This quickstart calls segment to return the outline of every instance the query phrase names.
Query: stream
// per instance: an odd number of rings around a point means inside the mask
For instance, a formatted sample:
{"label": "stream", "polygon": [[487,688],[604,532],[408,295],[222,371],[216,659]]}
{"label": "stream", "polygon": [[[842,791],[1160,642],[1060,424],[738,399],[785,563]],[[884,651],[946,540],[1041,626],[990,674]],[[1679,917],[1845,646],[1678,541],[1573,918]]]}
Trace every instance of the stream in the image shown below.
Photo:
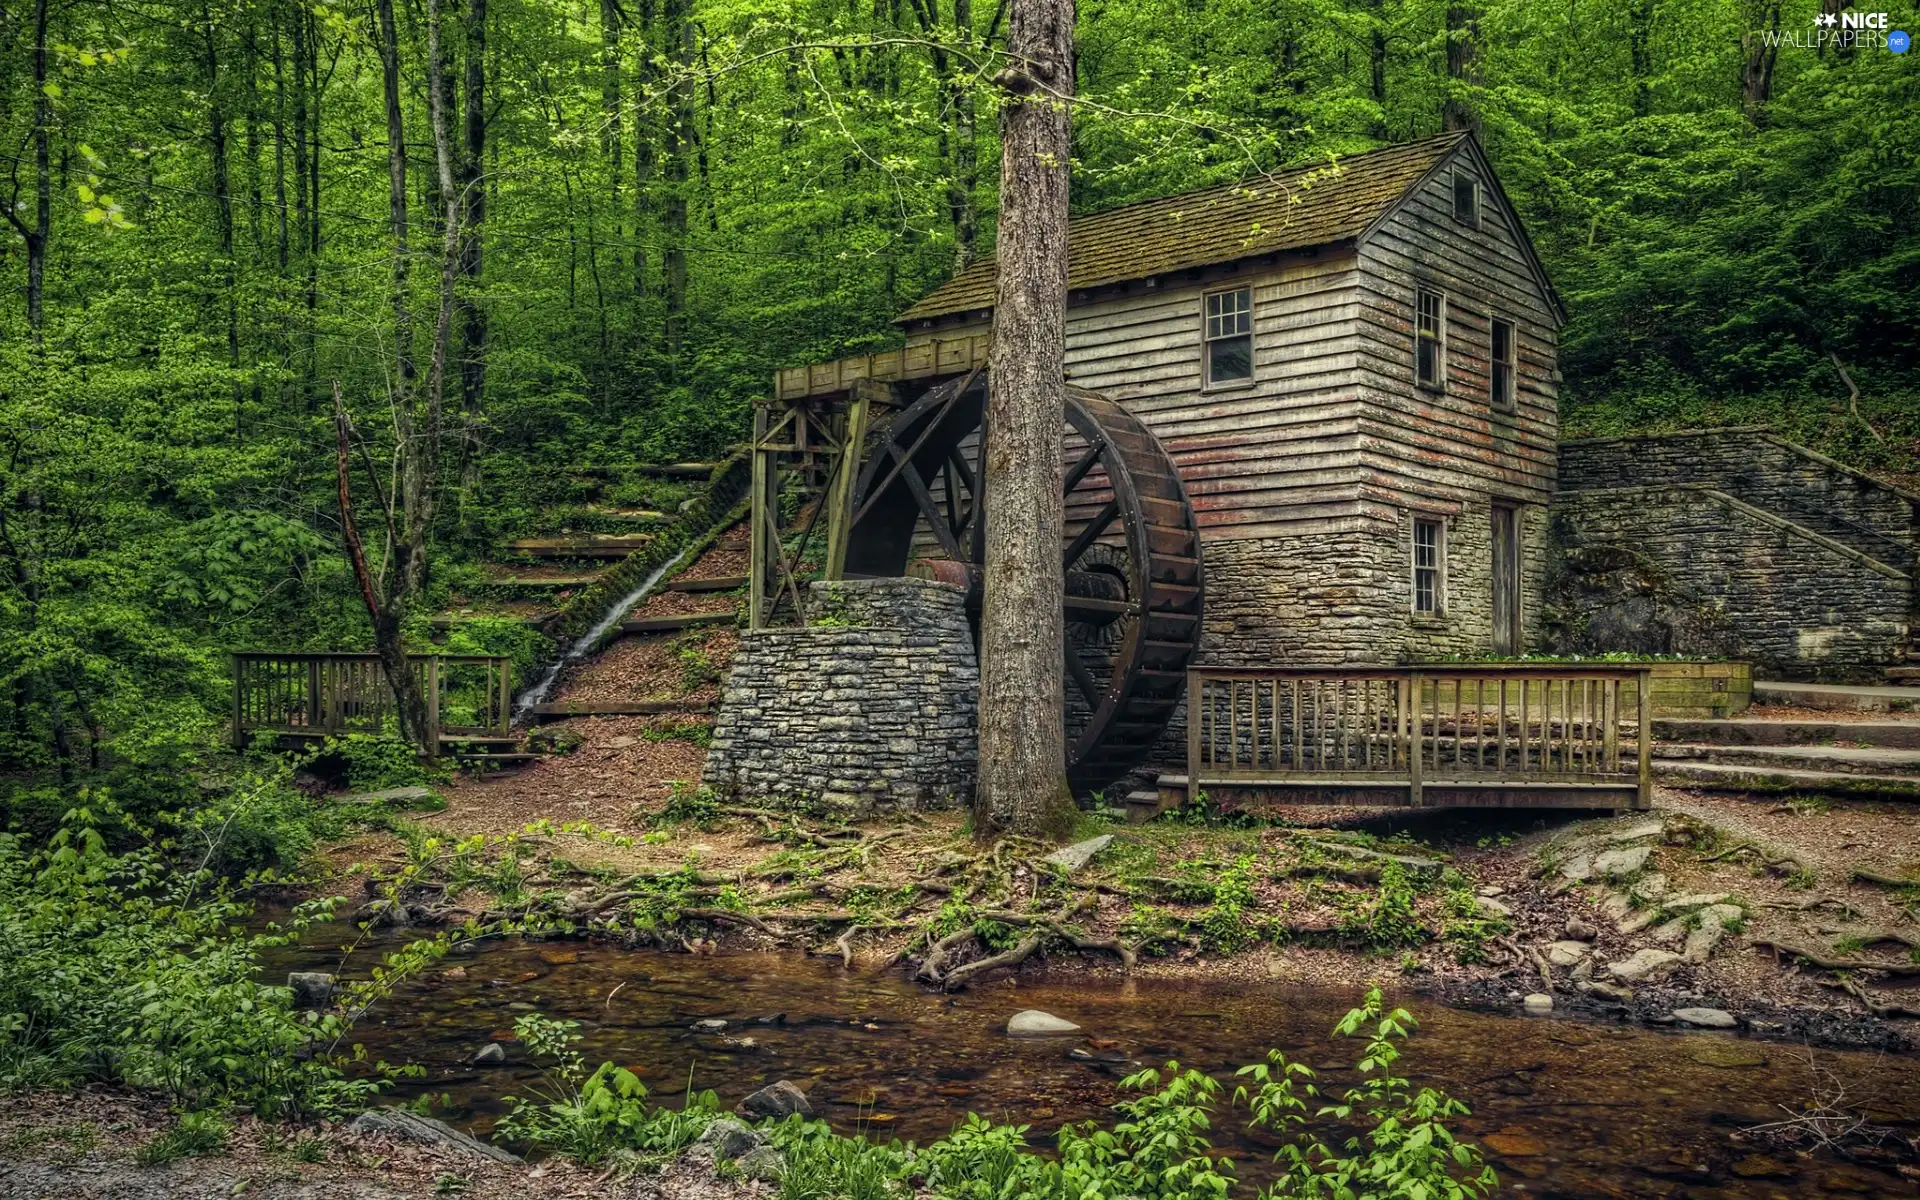
{"label": "stream", "polygon": [[[927,1142],[944,1134],[969,1111],[1033,1127],[1029,1140],[1045,1146],[1061,1123],[1104,1115],[1122,1074],[1172,1058],[1223,1077],[1275,1047],[1319,1070],[1323,1087],[1349,1083],[1359,1044],[1329,1032],[1359,993],[1299,986],[1149,978],[1072,977],[1003,980],[950,996],[925,992],[894,970],[843,970],[837,958],[748,952],[700,956],[626,951],[596,943],[504,941],[454,955],[371,1012],[355,1033],[374,1057],[426,1067],[393,1094],[448,1096],[441,1117],[479,1132],[538,1075],[510,1028],[528,1010],[579,1021],[588,1064],[610,1059],[639,1073],[659,1100],[674,1101],[691,1084],[716,1090],[728,1107],[759,1086],[785,1077],[807,1089],[816,1113],[842,1131]],[[1461,1011],[1418,997],[1405,999],[1421,1023],[1400,1064],[1416,1084],[1442,1087],[1474,1110],[1453,1127],[1484,1146],[1511,1195],[1744,1197],[1920,1194],[1890,1163],[1849,1162],[1826,1152],[1812,1159],[1731,1139],[1736,1130],[1796,1113],[1816,1088],[1844,1083],[1847,1102],[1904,1137],[1920,1135],[1920,1058],[1853,1051],[1813,1050],[1721,1032],[1686,1032]],[[1216,1116],[1217,1143],[1236,1157],[1243,1180],[1266,1176],[1273,1146],[1240,1133],[1241,1122],[1225,1110]],[[1008,1016],[1032,1007],[1075,1021],[1085,1032],[1064,1039],[1009,1039],[1003,1031]],[[311,932],[308,947],[275,954],[271,970],[339,970],[329,939],[352,936],[338,926]],[[468,1065],[490,1039],[507,1045],[508,1062],[492,1068]],[[695,1033],[688,1026],[707,1017],[730,1021],[726,1035]],[[1118,1061],[1088,1062],[1068,1057],[1076,1046]],[[370,949],[346,963],[351,974],[372,964]]]}

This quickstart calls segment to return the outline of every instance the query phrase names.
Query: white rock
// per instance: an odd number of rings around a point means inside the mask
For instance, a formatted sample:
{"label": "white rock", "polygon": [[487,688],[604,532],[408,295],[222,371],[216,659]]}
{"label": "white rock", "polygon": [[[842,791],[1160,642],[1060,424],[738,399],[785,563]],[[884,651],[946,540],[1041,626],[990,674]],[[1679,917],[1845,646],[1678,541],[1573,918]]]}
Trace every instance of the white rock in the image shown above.
{"label": "white rock", "polygon": [[1042,858],[1041,862],[1059,866],[1070,872],[1083,868],[1114,840],[1114,835],[1104,834],[1067,846]]}
{"label": "white rock", "polygon": [[1701,909],[1696,917],[1697,925],[1686,934],[1683,955],[1689,963],[1699,964],[1707,961],[1733,925],[1737,924],[1745,915],[1738,906],[1727,904],[1714,904]]}
{"label": "white rock", "polygon": [[1621,982],[1632,983],[1654,980],[1667,974],[1682,960],[1680,955],[1669,951],[1651,948],[1644,948],[1636,952],[1627,959],[1609,964],[1608,971]]}
{"label": "white rock", "polygon": [[1629,893],[1634,899],[1642,903],[1657,901],[1666,895],[1669,889],[1669,880],[1665,874],[1657,871],[1648,873],[1634,883]]}
{"label": "white rock", "polygon": [[1637,841],[1652,837],[1663,836],[1665,826],[1659,821],[1646,821],[1607,834],[1607,841],[1616,844]]}
{"label": "white rock", "polygon": [[1633,914],[1620,921],[1617,927],[1622,934],[1631,935],[1636,934],[1652,925],[1661,918],[1661,910],[1657,908],[1648,908]]}
{"label": "white rock", "polygon": [[1652,851],[1651,846],[1635,846],[1605,851],[1595,856],[1592,864],[1595,871],[1609,879],[1622,879],[1633,875],[1644,868]]}
{"label": "white rock", "polygon": [[1723,1010],[1704,1007],[1690,1007],[1675,1010],[1671,1015],[1677,1020],[1689,1025],[1705,1028],[1735,1028],[1738,1023],[1737,1019],[1731,1014]]}
{"label": "white rock", "polygon": [[1476,914],[1483,919],[1497,920],[1510,918],[1512,914],[1511,908],[1497,900],[1490,897],[1482,896],[1476,897],[1475,904]]}
{"label": "white rock", "polygon": [[1531,1015],[1541,1015],[1552,1012],[1554,1005],[1553,998],[1549,995],[1540,993],[1526,995],[1522,1001],[1523,1011]]}
{"label": "white rock", "polygon": [[1653,931],[1650,938],[1659,945],[1682,945],[1689,934],[1688,918],[1681,916],[1670,919]]}
{"label": "white rock", "polygon": [[1554,942],[1547,947],[1547,958],[1552,965],[1558,967],[1570,967],[1582,960],[1592,949],[1584,942],[1565,940]]}
{"label": "white rock", "polygon": [[1592,876],[1595,861],[1590,853],[1580,852],[1571,856],[1560,864],[1559,873],[1563,879],[1575,883],[1583,882]]}
{"label": "white rock", "polygon": [[1702,893],[1683,895],[1662,900],[1660,907],[1670,913],[1679,913],[1721,904],[1729,899],[1728,893]]}
{"label": "white rock", "polygon": [[1081,1027],[1073,1023],[1040,1010],[1023,1010],[1009,1019],[1006,1032],[1011,1036],[1039,1036],[1060,1035],[1078,1032]]}

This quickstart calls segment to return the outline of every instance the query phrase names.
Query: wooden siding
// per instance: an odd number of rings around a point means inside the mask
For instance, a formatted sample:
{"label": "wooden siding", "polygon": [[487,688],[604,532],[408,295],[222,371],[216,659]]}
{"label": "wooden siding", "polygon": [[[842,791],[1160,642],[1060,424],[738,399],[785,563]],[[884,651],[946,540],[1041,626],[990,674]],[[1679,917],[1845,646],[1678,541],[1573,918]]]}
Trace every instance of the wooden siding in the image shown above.
{"label": "wooden siding", "polygon": [[[1546,503],[1554,488],[1557,428],[1557,324],[1554,304],[1542,287],[1523,234],[1499,199],[1483,160],[1466,143],[1361,242],[1355,300],[1363,336],[1358,369],[1360,449],[1366,495],[1399,507],[1449,512],[1497,496],[1531,504]],[[1413,383],[1413,317],[1418,289],[1435,287],[1446,294],[1446,391],[1419,388]],[[1512,320],[1516,333],[1515,412],[1498,412],[1490,404],[1491,318]],[[1483,183],[1478,229],[1455,219],[1452,207],[1452,169],[1471,169]]]}
{"label": "wooden siding", "polygon": [[[1362,504],[1362,424],[1355,383],[1368,346],[1361,322],[1355,258],[1339,255],[1291,257],[1265,266],[1193,273],[1175,285],[1137,286],[1073,304],[1068,313],[1066,372],[1068,381],[1124,402],[1161,440],[1178,466],[1207,540],[1294,535],[1341,527],[1367,516]],[[1241,283],[1253,287],[1255,372],[1252,384],[1208,390],[1202,386],[1202,306],[1205,293]],[[922,329],[909,335],[909,346],[985,333],[985,320]]]}

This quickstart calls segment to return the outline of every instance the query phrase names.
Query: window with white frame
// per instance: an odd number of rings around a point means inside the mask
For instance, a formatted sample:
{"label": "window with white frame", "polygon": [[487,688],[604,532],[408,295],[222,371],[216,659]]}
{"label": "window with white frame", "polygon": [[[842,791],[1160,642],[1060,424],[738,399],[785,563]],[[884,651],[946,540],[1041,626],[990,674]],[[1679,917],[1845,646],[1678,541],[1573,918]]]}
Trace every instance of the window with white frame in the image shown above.
{"label": "window with white frame", "polygon": [[1205,297],[1205,327],[1204,332],[1206,382],[1208,386],[1252,380],[1253,375],[1253,356],[1251,316],[1251,287],[1209,293]]}
{"label": "window with white frame", "polygon": [[1476,176],[1466,169],[1456,167],[1452,176],[1453,203],[1455,219],[1477,229],[1480,223],[1480,184]]}
{"label": "window with white frame", "polygon": [[1416,615],[1439,616],[1444,611],[1445,557],[1444,522],[1437,518],[1416,517],[1413,523],[1412,557],[1413,611]]}
{"label": "window with white frame", "polygon": [[1436,290],[1420,289],[1417,294],[1416,339],[1416,382],[1423,387],[1444,388],[1445,350],[1445,314],[1446,304],[1444,294]]}
{"label": "window with white frame", "polygon": [[1515,325],[1511,321],[1495,318],[1491,322],[1491,359],[1490,374],[1491,404],[1494,409],[1512,412],[1516,406],[1516,335]]}

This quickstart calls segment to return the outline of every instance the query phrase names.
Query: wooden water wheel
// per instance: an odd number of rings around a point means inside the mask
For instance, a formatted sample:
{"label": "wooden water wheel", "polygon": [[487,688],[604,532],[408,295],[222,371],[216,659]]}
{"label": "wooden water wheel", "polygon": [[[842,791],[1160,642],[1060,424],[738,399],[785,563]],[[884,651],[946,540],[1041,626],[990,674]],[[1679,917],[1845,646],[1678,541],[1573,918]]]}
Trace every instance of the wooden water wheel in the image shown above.
{"label": "wooden water wheel", "polygon": [[[1180,703],[1187,668],[1201,636],[1202,580],[1197,522],[1174,465],[1151,432],[1119,404],[1093,392],[1069,387],[1063,484],[1066,504],[1064,616],[1069,781],[1077,792],[1105,787],[1144,762]],[[866,449],[865,466],[855,486],[846,567],[848,577],[922,575],[966,586],[977,624],[985,553],[981,482],[984,477],[980,429],[987,388],[982,372],[934,387],[876,430]]]}

